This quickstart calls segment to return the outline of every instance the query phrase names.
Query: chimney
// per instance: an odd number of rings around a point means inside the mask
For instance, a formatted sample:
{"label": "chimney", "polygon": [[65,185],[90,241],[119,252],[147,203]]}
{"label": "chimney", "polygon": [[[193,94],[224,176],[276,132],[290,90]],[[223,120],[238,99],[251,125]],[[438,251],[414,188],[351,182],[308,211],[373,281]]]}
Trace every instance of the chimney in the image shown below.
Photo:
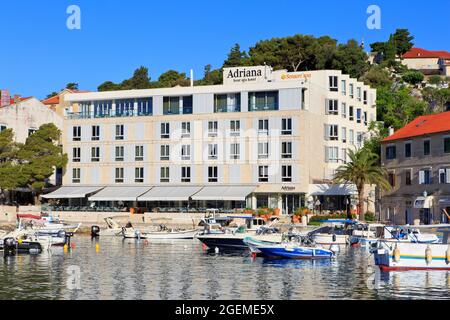
{"label": "chimney", "polygon": [[393,135],[395,131],[393,127],[391,127],[393,126],[389,127],[389,136]]}

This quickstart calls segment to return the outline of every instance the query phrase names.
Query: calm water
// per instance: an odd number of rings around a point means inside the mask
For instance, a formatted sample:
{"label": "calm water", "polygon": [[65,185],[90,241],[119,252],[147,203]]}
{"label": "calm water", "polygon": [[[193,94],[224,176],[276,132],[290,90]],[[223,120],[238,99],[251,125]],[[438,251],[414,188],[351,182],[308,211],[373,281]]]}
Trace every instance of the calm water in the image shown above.
{"label": "calm water", "polygon": [[[408,299],[450,299],[450,272],[442,271],[417,271],[382,273],[380,286],[378,290],[371,289],[369,266],[373,264],[371,256],[362,248],[349,248],[339,253],[336,259],[327,261],[267,260],[260,258],[253,259],[247,254],[219,254],[204,252],[198,240],[184,240],[146,243],[116,238],[103,238],[98,241],[101,250],[96,253],[95,244],[89,237],[77,236],[73,240],[77,246],[72,252],[64,254],[63,248],[53,248],[51,253],[46,253],[36,256],[25,255],[5,258],[0,264],[0,299],[7,299],[391,299],[395,298]],[[68,275],[67,270],[69,266],[79,266],[81,271],[81,290],[71,290],[67,288]]]}

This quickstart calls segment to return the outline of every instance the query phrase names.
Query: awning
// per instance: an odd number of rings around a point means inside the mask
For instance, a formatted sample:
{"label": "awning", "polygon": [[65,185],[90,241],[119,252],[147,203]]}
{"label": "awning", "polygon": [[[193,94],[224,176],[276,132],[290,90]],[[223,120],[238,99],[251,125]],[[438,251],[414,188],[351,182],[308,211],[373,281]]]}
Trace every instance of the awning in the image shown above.
{"label": "awning", "polygon": [[319,196],[317,195],[330,196],[338,196],[353,195],[357,195],[357,189],[355,185],[349,184],[310,184],[309,187],[309,194],[312,195]]}
{"label": "awning", "polygon": [[433,196],[429,196],[425,197],[422,196],[418,197],[417,197],[414,202],[414,208],[423,209],[428,209],[432,207],[432,202],[434,198]]}
{"label": "awning", "polygon": [[204,187],[200,186],[156,186],[138,198],[138,201],[188,201],[190,197],[200,191]]}
{"label": "awning", "polygon": [[148,191],[153,187],[149,186],[110,186],[112,187],[107,187],[102,190],[89,198],[89,201],[136,201],[138,197],[142,195]]}
{"label": "awning", "polygon": [[44,195],[42,195],[42,198],[49,199],[60,199],[83,198],[90,194],[97,192],[105,187],[101,186],[92,187],[83,186],[85,187],[77,186],[64,186],[51,193]]}
{"label": "awning", "polygon": [[254,186],[206,186],[192,197],[192,200],[208,200],[231,201],[245,201],[246,197],[251,193],[258,187]]}

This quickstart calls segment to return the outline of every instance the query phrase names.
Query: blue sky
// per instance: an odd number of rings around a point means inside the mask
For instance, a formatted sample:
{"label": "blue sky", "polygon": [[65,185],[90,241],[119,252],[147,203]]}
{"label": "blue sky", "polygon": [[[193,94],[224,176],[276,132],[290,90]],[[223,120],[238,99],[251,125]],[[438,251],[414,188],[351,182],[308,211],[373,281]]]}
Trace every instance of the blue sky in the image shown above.
{"label": "blue sky", "polygon": [[[436,50],[450,50],[450,28],[444,14],[450,12],[450,0],[423,1],[383,0],[349,0],[345,1],[329,0],[316,1],[284,0],[271,1],[261,0],[214,0],[184,1],[164,0],[23,0],[19,1],[2,1],[2,14],[0,19],[1,41],[3,48],[0,52],[0,88],[27,96],[32,95],[42,99],[51,91],[57,91],[70,82],[78,82],[81,89],[94,90],[105,80],[117,82],[129,77],[136,68],[142,65],[148,66],[151,78],[156,80],[160,73],[172,69],[188,73],[193,67],[196,80],[202,76],[204,65],[211,64],[215,67],[220,67],[232,44],[239,43],[244,50],[259,40],[296,34],[329,35],[341,42],[353,38],[359,40],[364,39],[367,46],[372,42],[385,40],[397,28],[408,28],[415,37],[415,44],[420,47]],[[382,30],[369,30],[366,26],[366,9],[371,3],[381,7]],[[81,8],[81,30],[69,30],[66,26],[66,8],[73,3]]]}

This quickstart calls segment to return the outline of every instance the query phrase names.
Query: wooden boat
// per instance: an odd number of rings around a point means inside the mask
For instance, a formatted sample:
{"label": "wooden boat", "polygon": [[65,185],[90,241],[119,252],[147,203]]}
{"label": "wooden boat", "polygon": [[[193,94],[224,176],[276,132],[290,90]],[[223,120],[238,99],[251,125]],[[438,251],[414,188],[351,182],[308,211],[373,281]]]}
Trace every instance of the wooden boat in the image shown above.
{"label": "wooden boat", "polygon": [[444,234],[442,243],[423,243],[406,241],[399,239],[392,239],[378,240],[376,248],[371,251],[374,255],[375,263],[382,271],[409,270],[450,270],[450,224],[445,225],[413,226],[416,228],[429,228],[441,230]]}

